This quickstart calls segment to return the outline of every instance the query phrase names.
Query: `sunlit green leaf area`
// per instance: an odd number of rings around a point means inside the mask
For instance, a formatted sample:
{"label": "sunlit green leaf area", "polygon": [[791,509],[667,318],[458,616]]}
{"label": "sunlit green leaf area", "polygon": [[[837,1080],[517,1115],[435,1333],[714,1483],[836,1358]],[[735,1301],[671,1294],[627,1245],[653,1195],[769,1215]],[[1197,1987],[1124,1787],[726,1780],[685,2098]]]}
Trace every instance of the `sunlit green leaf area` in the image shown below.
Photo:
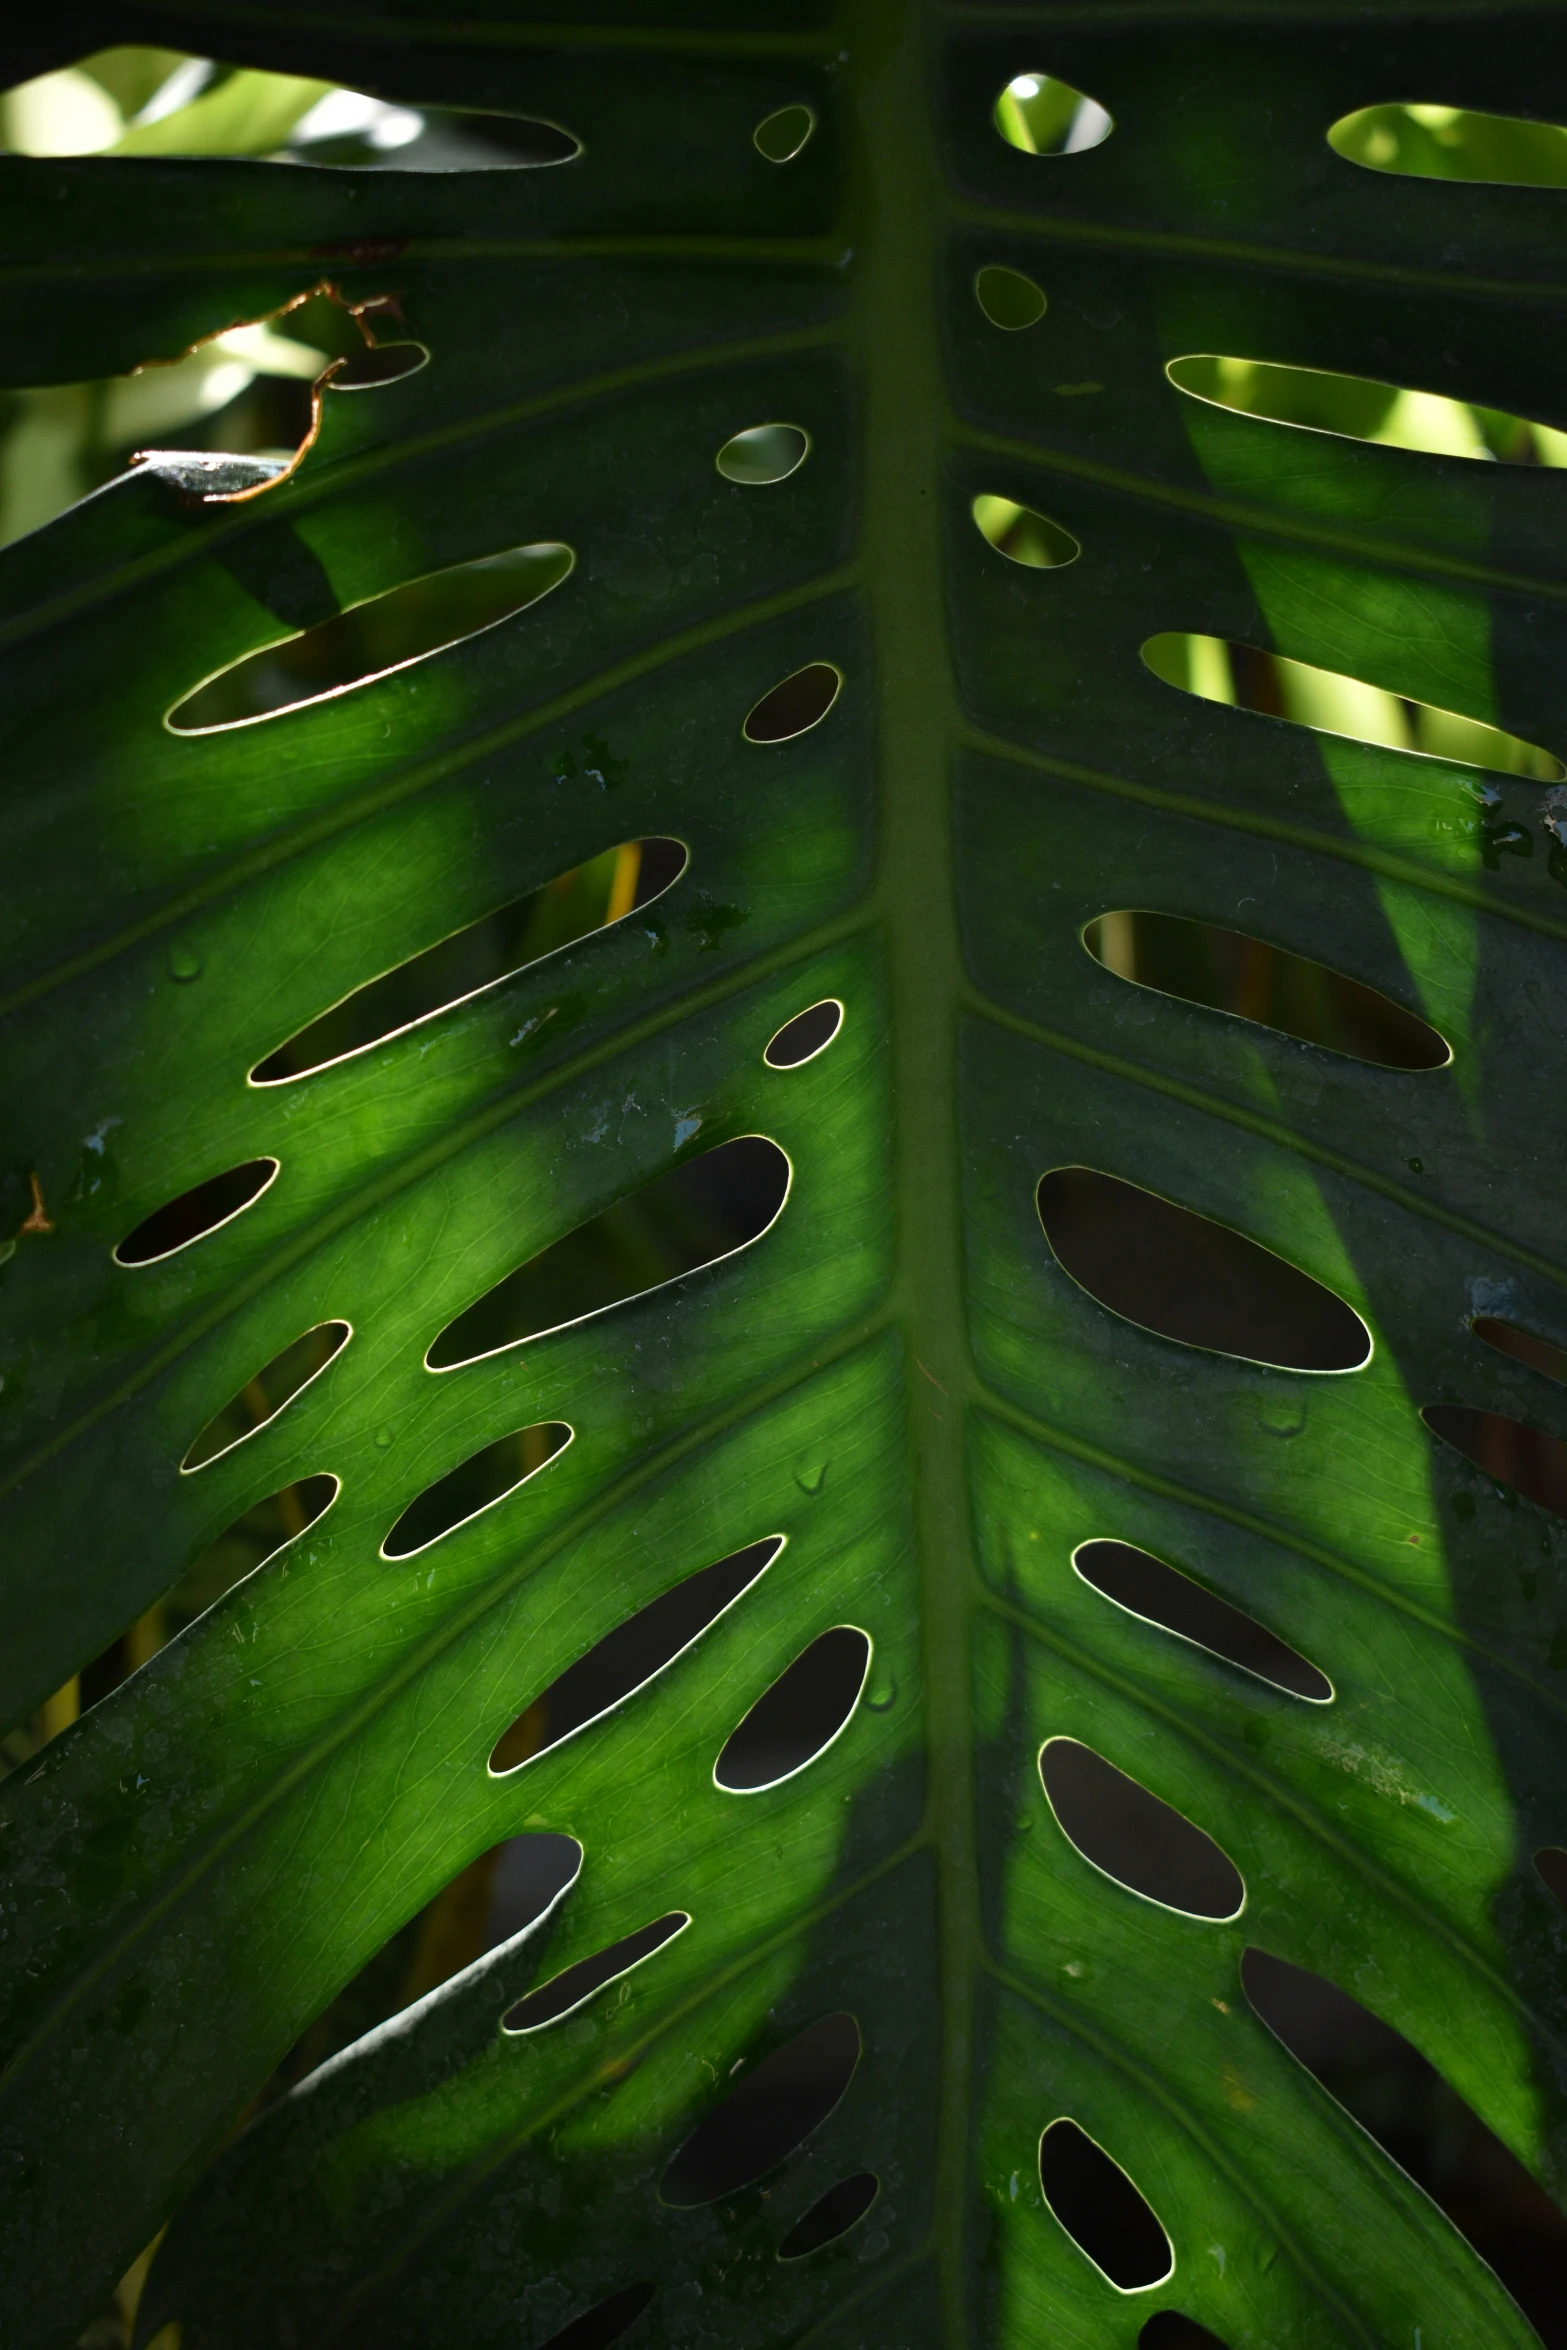
{"label": "sunlit green leaf area", "polygon": [[1567,190],[1564,0],[985,5],[985,0],[486,0],[481,8],[63,5],[0,34],[0,791],[0,2345],[7,2350],[1549,2350],[1567,2345],[1567,400],[1559,364]]}

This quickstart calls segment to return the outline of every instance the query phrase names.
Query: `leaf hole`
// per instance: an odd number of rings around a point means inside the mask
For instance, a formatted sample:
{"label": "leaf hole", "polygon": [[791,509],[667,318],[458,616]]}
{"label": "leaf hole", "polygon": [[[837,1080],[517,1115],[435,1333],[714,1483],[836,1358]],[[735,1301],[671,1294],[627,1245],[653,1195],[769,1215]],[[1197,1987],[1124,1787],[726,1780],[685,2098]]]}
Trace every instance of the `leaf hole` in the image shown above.
{"label": "leaf hole", "polygon": [[1050,157],[1084,153],[1104,143],[1114,129],[1113,117],[1096,101],[1062,79],[1034,71],[1017,74],[1006,84],[993,109],[993,122],[1001,137],[1011,146],[1030,155]]}
{"label": "leaf hole", "polygon": [[1228,2350],[1228,2345],[1210,2330],[1178,2311],[1165,2309],[1150,2318],[1139,2331],[1138,2350]]}
{"label": "leaf hole", "polygon": [[723,1746],[713,1771],[717,1786],[732,1793],[760,1792],[785,1782],[815,1762],[844,1731],[857,1708],[869,1669],[872,1645],[869,1636],[855,1626],[837,1626],[817,1637],[753,1705]]}
{"label": "leaf hole", "polygon": [[1498,1317],[1483,1315],[1472,1318],[1469,1326],[1474,1335],[1487,1345],[1558,1383],[1567,1383],[1567,1349]]}
{"label": "leaf hole", "polygon": [[768,423],[744,429],[730,437],[718,451],[715,462],[720,474],[735,483],[750,486],[770,486],[791,477],[804,463],[810,448],[810,436],[800,427],[786,423]]}
{"label": "leaf hole", "polygon": [[679,2209],[706,2206],[751,2185],[784,2162],[825,2121],[842,2099],[857,2067],[861,2049],[860,2031],[853,2015],[839,2011],[807,2027],[746,2074],[724,2102],[698,2125],[667,2167],[659,2192],[662,2203]]}
{"label": "leaf hole", "polygon": [[545,1422],[522,1428],[480,1449],[423,1491],[401,1514],[382,1544],[382,1557],[398,1559],[415,1555],[498,1504],[526,1483],[571,1441],[573,1431],[563,1422]]}
{"label": "leaf hole", "polygon": [[1106,970],[1136,985],[1214,1010],[1375,1065],[1402,1070],[1423,1070],[1449,1065],[1453,1055],[1445,1040],[1423,1019],[1366,984],[1258,938],[1198,919],[1142,910],[1119,910],[1093,918],[1082,933],[1085,948]]}
{"label": "leaf hole", "polygon": [[1567,434],[1518,416],[1443,395],[1363,377],[1298,366],[1213,354],[1190,354],[1168,361],[1165,374],[1179,391],[1204,403],[1283,425],[1408,451],[1532,465],[1567,466]]}
{"label": "leaf hole", "polygon": [[1416,102],[1369,105],[1338,118],[1325,134],[1330,147],[1345,160],[1382,173],[1483,184],[1560,188],[1567,185],[1567,127],[1547,121]]}
{"label": "leaf hole", "polygon": [[573,1964],[513,2005],[504,2016],[501,2027],[509,2037],[536,2032],[564,2019],[591,2000],[600,1990],[634,1970],[688,1927],[691,1921],[689,1913],[674,1910],[589,1957]]}
{"label": "leaf hole", "polygon": [[608,2350],[623,2338],[655,2297],[656,2287],[653,2283],[640,2283],[625,2288],[594,2305],[542,2345],[542,2350]]}
{"label": "leaf hole", "polygon": [[792,103],[770,113],[757,124],[753,132],[753,144],[764,159],[780,165],[791,161],[801,153],[816,129],[816,115],[811,107],[803,103]]}
{"label": "leaf hole", "polygon": [[1563,1910],[1567,1912],[1567,1852],[1560,1848],[1546,1846],[1534,1853],[1534,1866],[1542,1882]]}
{"label": "leaf hole", "polygon": [[843,1025],[845,1007],[837,998],[825,999],[796,1015],[774,1034],[764,1051],[764,1059],[769,1067],[781,1070],[798,1067],[815,1058],[834,1042]]}
{"label": "leaf hole", "polygon": [[190,1445],[179,1466],[187,1474],[228,1452],[269,1422],[331,1363],[352,1335],[348,1323],[335,1320],[315,1325],[272,1358],[206,1425]]}
{"label": "leaf hole", "polygon": [[1567,777],[1567,767],[1551,752],[1481,720],[1397,694],[1353,676],[1327,670],[1251,646],[1200,634],[1168,632],[1148,638],[1141,649],[1144,662],[1160,680],[1197,698],[1269,716],[1315,732],[1465,765],[1557,783]]}
{"label": "leaf hole", "polygon": [[560,542],[539,542],[427,574],[352,605],[330,618],[249,654],[208,678],[170,710],[165,724],[176,734],[198,735],[261,722],[348,692],[471,640],[537,603],[568,576],[576,561],[572,550]]}
{"label": "leaf hole", "polygon": [[1507,1496],[1518,1495],[1557,1516],[1567,1518],[1567,1441],[1535,1427],[1491,1411],[1469,1406],[1440,1404],[1423,1407],[1421,1417],[1435,1434],[1507,1490]]}
{"label": "leaf hole", "polygon": [[790,1165],[780,1146],[763,1136],[735,1138],[675,1167],[540,1252],[471,1305],[441,1331],[425,1356],[430,1370],[447,1370],[608,1310],[724,1261],[761,1237],[781,1214],[789,1192]]}
{"label": "leaf hole", "polygon": [[1079,1166],[1049,1172],[1038,1185],[1038,1210],[1048,1243],[1062,1268],[1097,1304],[1164,1338],[1279,1369],[1338,1374],[1364,1367],[1371,1357],[1371,1335],[1358,1314],[1332,1291],[1270,1250],[1232,1229],[1122,1179]]}
{"label": "leaf hole", "polygon": [[809,2207],[781,2243],[777,2256],[780,2260],[795,2260],[809,2256],[844,2237],[869,2211],[879,2192],[880,2181],[874,2172],[864,2171],[840,2180]]}
{"label": "leaf hole", "polygon": [[98,154],[120,157],[239,157],[360,169],[394,168],[430,171],[538,167],[571,160],[582,152],[581,142],[557,125],[531,118],[460,108],[404,105],[328,81],[244,67],[162,48],[115,45],[12,88],[0,100],[0,146],[35,157]]}
{"label": "leaf hole", "polygon": [[1183,1573],[1142,1550],[1119,1540],[1097,1539],[1082,1543],[1071,1556],[1075,1570],[1089,1585],[1119,1607],[1154,1624],[1291,1695],[1316,1703],[1330,1702],[1334,1694],[1331,1682],[1312,1663],[1248,1614]]}
{"label": "leaf hole", "polygon": [[844,681],[842,673],[832,663],[816,662],[797,670],[774,686],[752,707],[743,724],[744,737],[755,744],[771,744],[791,740],[811,730],[825,718],[837,700]]}
{"label": "leaf hole", "polygon": [[1072,2242],[1114,2287],[1123,2292],[1146,2291],[1167,2280],[1175,2267],[1171,2242],[1151,2206],[1124,2169],[1073,2120],[1063,2117],[1052,2122],[1041,2136],[1039,2155],[1040,2180],[1047,2205]]}
{"label": "leaf hole", "polygon": [[253,1084],[285,1083],[362,1052],[466,1002],[557,951],[650,905],[679,879],[690,859],[683,844],[665,836],[620,843],[493,911],[354,990],[259,1062],[250,1074]]}
{"label": "leaf hole", "polygon": [[1567,2218],[1429,2061],[1396,2030],[1326,1978],[1250,1946],[1241,1962],[1241,1981],[1250,2006],[1287,2051],[1438,2206],[1498,2276],[1533,2322],[1546,2333],[1561,2309],[1561,2280],[1567,2272]]}
{"label": "leaf hole", "polygon": [[1039,1756],[1040,1774],[1051,1809],[1064,1835],[1084,1859],[1119,1886],[1164,1908],[1207,1922],[1228,1922],[1241,1914],[1246,1888],[1238,1870],[1212,1837],[1137,1781],[1077,1740],[1059,1735],[1046,1742]]}
{"label": "leaf hole", "polygon": [[1047,297],[1036,281],[1024,273],[1003,264],[989,264],[980,268],[974,279],[975,296],[982,313],[992,325],[1005,332],[1021,331],[1035,325],[1046,313]]}
{"label": "leaf hole", "polygon": [[687,1577],[611,1630],[524,1709],[496,1744],[487,1765],[492,1776],[510,1773],[611,1712],[653,1681],[693,1645],[770,1567],[784,1546],[784,1536],[774,1534]]}
{"label": "leaf hole", "polygon": [[1034,510],[998,495],[984,494],[974,499],[971,512],[980,534],[992,548],[1020,567],[1043,569],[1061,568],[1075,561],[1081,555],[1081,544],[1061,526]]}
{"label": "leaf hole", "polygon": [[129,1268],[160,1262],[213,1233],[239,1216],[262,1196],[279,1172],[280,1161],[269,1156],[247,1161],[188,1189],[147,1216],[112,1250],[116,1261]]}

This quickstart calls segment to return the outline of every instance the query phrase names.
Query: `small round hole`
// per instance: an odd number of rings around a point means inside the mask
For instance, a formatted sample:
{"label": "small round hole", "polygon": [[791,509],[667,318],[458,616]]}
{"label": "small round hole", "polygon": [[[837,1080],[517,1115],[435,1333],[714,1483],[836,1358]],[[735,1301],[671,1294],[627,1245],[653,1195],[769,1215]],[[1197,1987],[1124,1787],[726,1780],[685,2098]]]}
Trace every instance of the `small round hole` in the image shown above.
{"label": "small round hole", "polygon": [[772,422],[741,430],[724,443],[716,455],[717,470],[729,480],[749,486],[767,486],[788,478],[804,463],[811,441],[803,429],[793,424]]}
{"label": "small round hole", "polygon": [[783,164],[795,158],[809,142],[816,126],[814,110],[802,103],[795,103],[774,111],[762,119],[753,131],[753,143],[764,158],[776,164]]}
{"label": "small round hole", "polygon": [[1044,316],[1047,308],[1047,297],[1037,283],[1024,273],[1001,264],[991,264],[979,269],[974,281],[975,296],[983,313],[989,322],[1003,331],[1018,331],[1032,326]]}
{"label": "small round hole", "polygon": [[1045,74],[1029,72],[1014,76],[997,99],[992,120],[1005,142],[1024,153],[1039,156],[1061,156],[1085,152],[1105,142],[1114,127],[1113,118],[1102,105],[1069,83]]}
{"label": "small round hole", "polygon": [[833,665],[819,661],[796,671],[769,690],[753,707],[744,722],[743,734],[752,743],[767,744],[788,741],[810,730],[823,720],[835,703],[843,685],[842,673]]}
{"label": "small round hole", "polygon": [[985,494],[973,500],[972,513],[976,526],[989,545],[1012,562],[1026,568],[1059,568],[1074,562],[1081,553],[1080,543],[1061,526],[1034,510],[997,495]]}
{"label": "small round hole", "polygon": [[780,1070],[798,1067],[817,1056],[834,1041],[843,1024],[844,1008],[838,999],[825,999],[798,1014],[777,1031],[765,1049],[764,1058],[769,1066]]}

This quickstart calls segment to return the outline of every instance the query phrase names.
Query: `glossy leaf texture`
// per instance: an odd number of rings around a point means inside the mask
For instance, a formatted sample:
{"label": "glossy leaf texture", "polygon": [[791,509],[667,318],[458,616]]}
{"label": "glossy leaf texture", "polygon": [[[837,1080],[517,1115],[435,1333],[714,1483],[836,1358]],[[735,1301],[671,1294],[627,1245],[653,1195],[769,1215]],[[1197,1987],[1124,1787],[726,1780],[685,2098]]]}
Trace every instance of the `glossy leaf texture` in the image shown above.
{"label": "glossy leaf texture", "polygon": [[[391,297],[429,364],[340,400],[288,479],[152,460],[0,554],[6,865],[0,1276],[0,1647],[8,1722],[34,1714],[255,1504],[336,1479],[325,1510],[3,1784],[0,2332],[28,2350],[63,2350],[164,2221],[138,2337],[188,2349],[542,2350],[551,2342],[1126,2350],[1149,2317],[1175,2311],[1231,2346],[1528,2343],[1499,2281],[1253,2012],[1240,1973],[1248,1946],[1337,1984],[1409,2041],[1550,2191],[1567,2183],[1567,1922],[1532,1857],[1566,1842],[1563,1526],[1421,1419],[1449,1406],[1567,1437],[1561,1385],[1473,1335],[1477,1316],[1565,1345],[1561,963],[1567,939],[1567,794],[1156,675],[1141,648],[1171,632],[1291,661],[1567,755],[1567,479],[1245,415],[1180,393],[1165,368],[1194,352],[1402,385],[1561,430],[1562,191],[1370,172],[1326,143],[1345,115],[1408,99],[1567,122],[1567,11],[955,5],[807,0],[219,9],[118,8],[111,34],[421,105],[558,125],[582,150],[547,169],[421,171],[160,155],[0,156],[0,316],[10,381],[85,384],[277,312],[323,280],[358,305]],[[552,1909],[232,2131],[282,2057],[389,1936],[484,1851],[547,1830],[584,1854]],[[274,1085],[247,1074],[355,991],[628,842],[684,847],[679,878],[365,1049]],[[1088,926],[1129,907],[1223,929],[1374,991],[1438,1032],[1450,1063],[1387,1068],[1203,998],[1132,984],[1084,946]],[[546,596],[421,660],[365,649],[356,683],[201,734],[164,723],[202,681],[421,579],[538,546],[575,558]],[[498,1743],[594,1647],[689,1576],[783,1541],[654,1676],[493,1772]],[[1099,1589],[1072,1562],[1088,1542],[1123,1543],[1261,1627],[1331,1686],[1309,1701]],[[755,1136],[787,1155],[787,1198],[755,1237],[653,1250],[636,1200],[673,1169]],[[714,1767],[737,1728],[825,1634],[857,1665],[793,1754],[731,1788]],[[1280,1262],[1370,1333],[1360,1368],[1293,1370]],[[247,1433],[182,1471],[197,1437],[308,1332],[351,1333]],[[534,1259],[518,1319],[472,1359],[430,1367],[439,1334]],[[28,33],[16,80],[100,47],[102,19],[64,4]],[[1143,2231],[1135,2260],[1065,2222],[1102,2172]],[[571,1291],[572,1234],[623,1237],[615,1293]],[[843,1016],[822,1050],[775,1067],[769,1042],[824,1002]],[[440,1536],[389,1556],[389,1530],[444,1479]],[[1053,554],[1017,556],[975,524],[1006,501]],[[1056,1253],[1040,1200],[1109,1202]],[[1031,152],[996,122],[1066,92]],[[1039,294],[993,317],[975,283],[999,269]],[[1180,1247],[1117,1237],[1149,1198]],[[1180,1896],[1186,1849],[1223,1878],[1223,1898]],[[764,429],[792,464],[719,462]],[[146,1262],[113,1252],[174,1200]],[[1181,1278],[1209,1310],[1181,1337]]]}

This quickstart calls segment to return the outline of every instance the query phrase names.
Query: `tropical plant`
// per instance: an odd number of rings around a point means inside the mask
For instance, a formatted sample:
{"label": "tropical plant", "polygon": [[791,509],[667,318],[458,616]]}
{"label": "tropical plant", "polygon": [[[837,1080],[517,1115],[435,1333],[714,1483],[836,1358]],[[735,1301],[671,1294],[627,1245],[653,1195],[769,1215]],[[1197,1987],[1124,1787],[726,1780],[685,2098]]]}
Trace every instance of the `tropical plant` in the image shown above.
{"label": "tropical plant", "polygon": [[14,543],[0,557],[8,750],[0,1354],[5,1722],[0,2312],[16,2350],[72,2344],[127,2270],[157,2346],[932,2345],[1487,2345],[1532,2339],[1491,2268],[1311,2072],[1313,1998],[1380,2018],[1551,2194],[1567,2184],[1563,1132],[1558,962],[1567,933],[1559,318],[1567,11],[1551,5],[919,5],[917,0],[572,7],[63,6],[11,48],[0,177]]}

